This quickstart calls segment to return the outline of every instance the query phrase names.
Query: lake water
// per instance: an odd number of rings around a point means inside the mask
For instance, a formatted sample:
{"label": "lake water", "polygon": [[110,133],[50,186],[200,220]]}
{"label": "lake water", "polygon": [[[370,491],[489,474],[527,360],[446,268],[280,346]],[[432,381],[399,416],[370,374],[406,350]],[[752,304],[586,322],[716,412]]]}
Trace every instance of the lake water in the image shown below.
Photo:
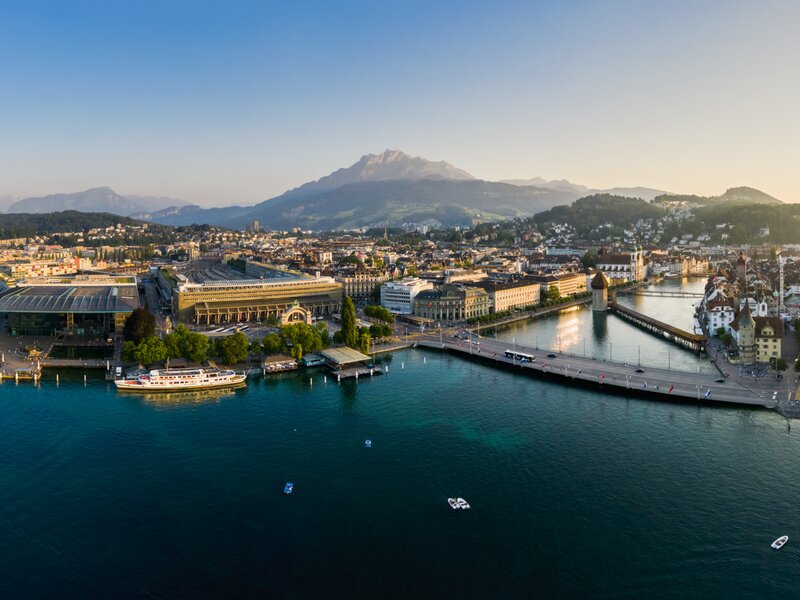
{"label": "lake water", "polygon": [[[430,351],[406,350],[385,358],[389,374],[340,384],[323,382],[323,371],[302,372],[252,379],[248,388],[223,395],[187,396],[176,402],[121,395],[100,381],[0,385],[0,598],[448,598],[728,598],[795,597],[800,569],[800,530],[797,503],[800,485],[793,459],[800,453],[800,434],[773,412],[650,402],[567,388]],[[450,496],[463,496],[473,505],[470,511],[451,511],[445,500]],[[776,552],[768,546],[781,533],[791,536],[786,548]],[[617,326],[609,317],[606,335],[617,353]],[[640,340],[651,358],[661,341],[648,336]],[[558,327],[564,315],[525,328]],[[295,483],[294,495],[281,493],[287,480]]]}

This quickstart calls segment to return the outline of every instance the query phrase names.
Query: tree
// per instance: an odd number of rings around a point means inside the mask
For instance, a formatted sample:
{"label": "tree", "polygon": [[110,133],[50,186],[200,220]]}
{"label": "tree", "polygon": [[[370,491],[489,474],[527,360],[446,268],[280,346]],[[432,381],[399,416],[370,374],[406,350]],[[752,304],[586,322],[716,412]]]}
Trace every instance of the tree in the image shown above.
{"label": "tree", "polygon": [[218,350],[223,363],[228,364],[233,364],[244,361],[248,357],[249,345],[249,341],[245,334],[241,332],[236,333],[223,339],[218,342]]}
{"label": "tree", "polygon": [[303,348],[302,344],[298,343],[299,344],[294,345],[292,349],[292,354],[291,352],[292,357],[299,361],[303,358]]}
{"label": "tree", "polygon": [[366,316],[378,319],[388,323],[395,323],[395,318],[389,310],[384,307],[380,306],[367,306],[364,311]]}
{"label": "tree", "polygon": [[342,339],[345,345],[352,348],[356,348],[358,343],[356,331],[356,316],[354,304],[350,296],[345,296],[341,313],[341,323]]}
{"label": "tree", "polygon": [[317,322],[314,326],[319,333],[321,340],[322,344],[321,348],[328,348],[331,344],[331,337],[328,328],[327,324],[324,322]]}
{"label": "tree", "polygon": [[305,323],[296,323],[282,327],[281,334],[282,347],[286,349],[295,347],[300,345],[305,352],[315,352],[323,347],[322,339],[318,329]]}
{"label": "tree", "polygon": [[281,349],[281,340],[279,336],[275,333],[271,333],[264,337],[262,342],[264,351],[266,355],[277,354]]}
{"label": "tree", "polygon": [[561,299],[560,291],[558,287],[554,285],[549,285],[547,289],[546,296],[547,301],[556,302]]}
{"label": "tree", "polygon": [[123,332],[124,338],[137,344],[146,338],[154,335],[155,331],[155,318],[149,311],[143,308],[136,308],[126,320],[124,325]]}
{"label": "tree", "polygon": [[249,351],[251,355],[256,355],[256,356],[260,355],[261,351],[261,345],[257,339],[255,339],[250,343],[250,347]]}
{"label": "tree", "polygon": [[167,356],[167,349],[165,343],[160,339],[154,336],[150,336],[142,340],[137,346],[134,353],[135,360],[141,364],[148,365],[166,360]]}
{"label": "tree", "polygon": [[209,344],[209,340],[205,335],[191,331],[183,324],[179,324],[175,329],[174,333],[168,334],[164,340],[167,352],[169,358],[176,358],[181,357],[193,362],[201,362],[205,359],[208,352]]}
{"label": "tree", "polygon": [[360,334],[359,341],[359,347],[360,351],[364,354],[370,354],[370,334],[366,332]]}
{"label": "tree", "polygon": [[729,347],[731,344],[733,339],[730,333],[724,333],[720,335],[719,336],[720,341],[721,340],[724,345]]}
{"label": "tree", "polygon": [[581,261],[583,268],[596,267],[596,257],[591,250],[587,250],[585,254],[582,256]]}
{"label": "tree", "polygon": [[121,357],[123,361],[128,363],[136,361],[135,354],[136,348],[136,344],[132,341],[125,341],[122,346],[121,353]]}

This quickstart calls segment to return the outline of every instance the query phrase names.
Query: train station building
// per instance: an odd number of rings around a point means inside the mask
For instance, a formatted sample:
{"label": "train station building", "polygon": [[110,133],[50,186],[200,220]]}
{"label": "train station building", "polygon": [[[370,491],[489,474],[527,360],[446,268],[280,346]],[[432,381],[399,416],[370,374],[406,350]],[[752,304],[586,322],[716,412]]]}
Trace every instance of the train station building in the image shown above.
{"label": "train station building", "polygon": [[0,297],[0,314],[5,315],[5,331],[12,335],[29,335],[98,338],[105,338],[121,335],[125,320],[140,305],[135,276],[80,276],[75,278],[57,277],[25,281],[23,285]]}

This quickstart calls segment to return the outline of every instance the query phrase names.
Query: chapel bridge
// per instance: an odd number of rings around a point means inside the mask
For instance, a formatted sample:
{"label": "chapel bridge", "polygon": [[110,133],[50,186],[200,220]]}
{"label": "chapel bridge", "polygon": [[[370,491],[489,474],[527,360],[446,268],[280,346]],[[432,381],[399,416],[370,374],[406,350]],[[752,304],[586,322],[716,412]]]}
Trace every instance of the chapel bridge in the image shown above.
{"label": "chapel bridge", "polygon": [[620,317],[633,323],[640,327],[662,336],[667,339],[687,348],[700,352],[705,351],[707,340],[706,335],[692,333],[655,319],[612,301],[609,304],[609,309]]}

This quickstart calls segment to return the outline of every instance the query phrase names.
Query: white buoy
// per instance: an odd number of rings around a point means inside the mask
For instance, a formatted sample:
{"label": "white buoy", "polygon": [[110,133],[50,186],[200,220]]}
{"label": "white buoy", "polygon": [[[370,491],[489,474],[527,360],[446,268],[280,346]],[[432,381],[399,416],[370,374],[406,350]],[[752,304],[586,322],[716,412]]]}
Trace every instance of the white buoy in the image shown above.
{"label": "white buoy", "polygon": [[337,382],[340,383],[341,379],[340,375],[338,373],[337,375]]}
{"label": "white buoy", "polygon": [[313,387],[313,378],[309,378],[309,385]]}
{"label": "white buoy", "polygon": [[422,363],[423,365],[427,365],[428,363],[428,358],[427,356],[423,356],[422,359]]}
{"label": "white buoy", "polygon": [[371,367],[370,372],[370,376],[372,377],[374,373],[373,374],[373,370]]}
{"label": "white buoy", "polygon": [[85,386],[87,382],[87,376],[88,375],[84,374],[84,382]]}
{"label": "white buoy", "polygon": [[327,376],[324,376],[324,383],[327,383]]}
{"label": "white buoy", "polygon": [[59,376],[57,373],[56,378],[56,382],[58,386],[59,383]]}
{"label": "white buoy", "polygon": [[404,369],[404,362],[401,362],[401,369]]}
{"label": "white buoy", "polygon": [[389,371],[389,369],[388,364],[385,368],[385,372],[388,373]]}
{"label": "white buoy", "polygon": [[357,371],[356,371],[355,375],[355,379],[358,380],[359,375]]}

